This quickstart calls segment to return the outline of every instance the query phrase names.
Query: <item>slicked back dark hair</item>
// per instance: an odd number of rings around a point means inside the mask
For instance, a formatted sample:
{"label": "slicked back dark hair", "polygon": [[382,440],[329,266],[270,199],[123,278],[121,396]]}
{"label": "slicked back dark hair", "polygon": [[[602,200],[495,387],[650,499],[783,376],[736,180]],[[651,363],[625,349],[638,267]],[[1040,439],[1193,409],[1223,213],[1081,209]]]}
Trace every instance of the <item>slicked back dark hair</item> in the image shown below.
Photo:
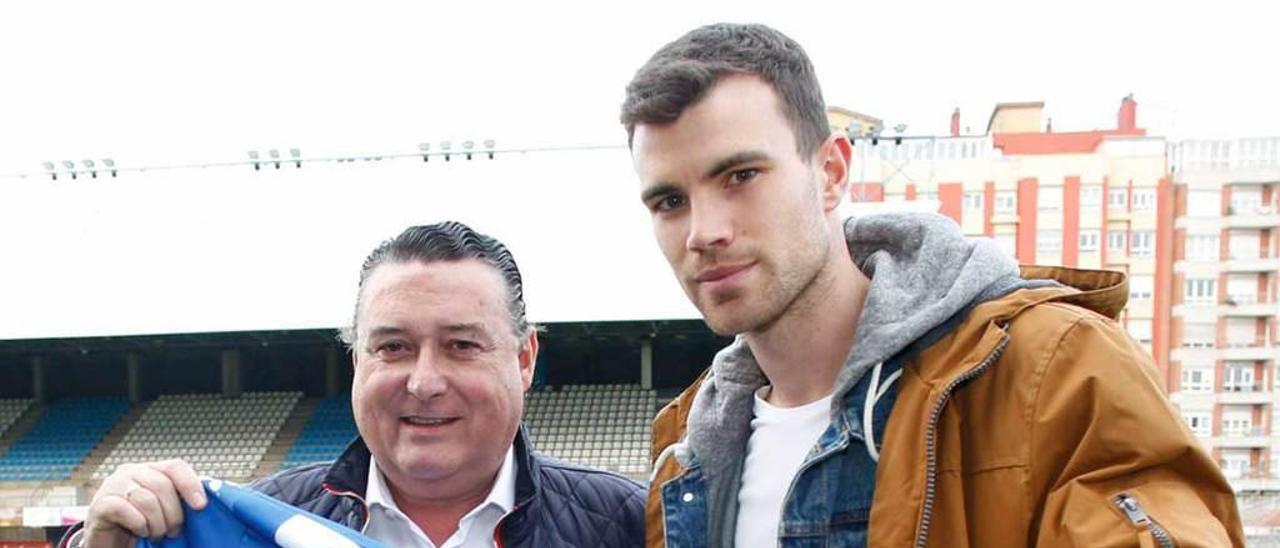
{"label": "slicked back dark hair", "polygon": [[797,144],[797,152],[807,160],[830,134],[821,90],[812,64],[800,45],[780,32],[765,25],[719,23],[698,28],[661,48],[639,69],[627,87],[620,120],[626,128],[630,145],[636,125],[646,124],[658,125],[675,122],[686,109],[695,104],[722,78],[733,75],[753,75],[761,78],[771,86],[778,97],[783,114],[789,122]]}
{"label": "slicked back dark hair", "polygon": [[429,225],[409,227],[394,238],[384,241],[364,260],[360,275],[355,313],[350,326],[340,330],[340,339],[350,347],[356,344],[360,303],[366,282],[372,273],[378,266],[388,263],[418,263],[451,262],[474,259],[489,265],[498,271],[506,285],[509,312],[514,334],[519,338],[526,336],[530,330],[523,297],[522,279],[516,263],[510,252],[501,242],[489,236],[479,233],[462,223],[453,220]]}

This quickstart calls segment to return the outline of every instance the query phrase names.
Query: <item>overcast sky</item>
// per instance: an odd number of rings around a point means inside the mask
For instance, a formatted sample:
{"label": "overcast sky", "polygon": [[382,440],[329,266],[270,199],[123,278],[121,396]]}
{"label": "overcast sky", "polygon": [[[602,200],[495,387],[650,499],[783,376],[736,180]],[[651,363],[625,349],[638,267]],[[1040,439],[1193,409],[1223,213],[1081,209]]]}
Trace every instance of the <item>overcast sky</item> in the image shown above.
{"label": "overcast sky", "polygon": [[814,59],[828,103],[875,115],[914,134],[946,132],[951,109],[961,107],[964,126],[981,133],[995,102],[1045,100],[1057,131],[1111,127],[1121,97],[1133,92],[1140,103],[1140,124],[1174,138],[1280,135],[1280,103],[1276,99],[1276,10],[1274,2],[1123,2],[766,2],[477,2],[355,3],[283,2],[4,2],[0,14],[0,175],[39,170],[43,160],[113,157],[124,166],[244,159],[247,149],[300,147],[307,156],[368,151],[414,150],[418,142],[493,138],[507,146],[621,142],[616,116],[625,82],[654,49],[696,25],[722,20],[767,22],[798,39]]}
{"label": "overcast sky", "polygon": [[338,326],[348,317],[356,264],[375,243],[409,224],[459,217],[508,242],[526,270],[531,316],[540,321],[695,317],[654,246],[624,150],[505,156],[492,162],[377,162],[255,172],[246,167],[134,173],[107,181],[3,177],[17,172],[41,172],[41,161],[114,158],[124,167],[245,160],[247,150],[300,147],[306,157],[415,151],[419,142],[495,139],[501,147],[623,143],[616,116],[626,82],[655,49],[697,25],[721,20],[766,22],[798,39],[814,59],[828,102],[908,126],[908,134],[944,134],[952,108],[961,107],[964,126],[981,133],[995,102],[1045,100],[1056,131],[1112,127],[1121,97],[1136,94],[1140,124],[1173,138],[1280,135],[1274,59],[1276,14],[1219,0],[1210,11],[1116,2],[1073,1],[1068,9],[1028,8],[1032,1],[964,7],[974,3],[773,2],[758,6],[684,1],[612,4],[461,2],[294,4],[230,1],[201,5],[171,2],[0,2],[0,261],[0,338]]}

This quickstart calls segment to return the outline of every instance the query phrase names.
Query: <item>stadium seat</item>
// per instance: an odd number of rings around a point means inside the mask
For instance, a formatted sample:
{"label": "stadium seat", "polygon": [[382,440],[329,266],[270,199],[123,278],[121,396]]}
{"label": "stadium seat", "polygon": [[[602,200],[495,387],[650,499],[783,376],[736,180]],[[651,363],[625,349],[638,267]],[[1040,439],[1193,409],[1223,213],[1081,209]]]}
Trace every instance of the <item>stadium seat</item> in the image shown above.
{"label": "stadium seat", "polygon": [[357,434],[349,397],[344,395],[325,398],[318,403],[313,414],[300,433],[298,438],[282,463],[282,469],[309,463],[330,461],[336,458],[345,447]]}
{"label": "stadium seat", "polygon": [[[45,410],[28,431],[16,440],[0,458],[0,481],[44,481],[69,479],[76,468],[101,440],[128,408],[127,402],[118,398],[75,398],[56,401]],[[31,404],[31,400],[4,400],[0,405],[0,422],[10,410],[6,406],[13,405],[21,408],[5,426],[5,430]]]}
{"label": "stadium seat", "polygon": [[656,409],[656,393],[633,385],[596,385],[566,385],[558,390],[543,390],[530,393],[526,399],[525,423],[536,446],[541,452],[562,460],[614,471],[639,479],[648,474],[649,423]]}
{"label": "stadium seat", "polygon": [[123,463],[181,458],[190,462],[198,474],[233,480],[245,480],[251,475],[301,396],[301,392],[259,392],[228,398],[215,394],[161,395],[129,431],[93,475],[95,479],[104,478]]}

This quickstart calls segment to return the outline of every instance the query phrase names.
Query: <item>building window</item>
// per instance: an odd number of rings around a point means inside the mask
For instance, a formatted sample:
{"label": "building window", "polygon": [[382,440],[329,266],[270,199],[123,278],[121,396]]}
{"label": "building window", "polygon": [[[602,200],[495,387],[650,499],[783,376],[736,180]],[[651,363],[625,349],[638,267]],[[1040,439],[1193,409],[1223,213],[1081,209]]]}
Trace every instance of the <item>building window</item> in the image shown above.
{"label": "building window", "polygon": [[1101,205],[1102,186],[1083,186],[1081,189],[1081,207],[1097,207]]}
{"label": "building window", "polygon": [[1128,198],[1128,190],[1123,188],[1118,189],[1112,189],[1108,191],[1108,205],[1110,208],[1123,209],[1127,206]]}
{"label": "building window", "polygon": [[1131,301],[1138,300],[1150,300],[1153,296],[1154,277],[1150,275],[1131,275],[1129,282],[1129,297]]}
{"label": "building window", "polygon": [[1098,251],[1100,235],[1099,230],[1082,230],[1079,234],[1079,251],[1082,253],[1093,253]]}
{"label": "building window", "polygon": [[1226,324],[1225,337],[1226,346],[1238,348],[1245,347],[1252,347],[1258,345],[1257,322],[1254,318],[1226,318]]}
{"label": "building window", "polygon": [[1016,210],[1017,199],[1015,193],[1010,191],[1001,191],[996,193],[995,198],[995,214],[1014,214]]}
{"label": "building window", "polygon": [[1112,231],[1108,233],[1108,251],[1115,252],[1120,252],[1124,250],[1126,237],[1125,233],[1120,231]]}
{"label": "building window", "polygon": [[1148,257],[1154,255],[1154,232],[1150,231],[1135,231],[1131,233],[1131,245],[1130,252],[1131,256],[1140,257]]}
{"label": "building window", "polygon": [[1228,232],[1228,255],[1230,259],[1256,259],[1260,257],[1261,251],[1261,246],[1260,231],[1256,230],[1237,230]]}
{"label": "building window", "polygon": [[1261,388],[1255,386],[1254,367],[1252,362],[1227,362],[1224,372],[1223,391],[1230,392],[1252,392]]}
{"label": "building window", "polygon": [[1226,304],[1238,305],[1251,304],[1257,302],[1257,293],[1259,282],[1259,277],[1255,274],[1247,274],[1243,275],[1229,275],[1227,279],[1226,294]]}
{"label": "building window", "polygon": [[984,208],[984,193],[981,191],[970,191],[964,193],[964,198],[963,211],[968,212],[982,213]]}
{"label": "building window", "polygon": [[1253,434],[1252,417],[1251,412],[1229,411],[1225,411],[1222,421],[1222,434],[1225,436],[1247,436]]}
{"label": "building window", "polygon": [[1181,387],[1182,391],[1190,393],[1205,393],[1212,392],[1213,386],[1213,370],[1208,368],[1186,368],[1182,370]]}
{"label": "building window", "polygon": [[1188,348],[1211,348],[1216,346],[1216,324],[1211,322],[1209,323],[1187,323],[1183,324],[1182,346]]}
{"label": "building window", "polygon": [[1187,411],[1182,413],[1184,420],[1194,435],[1201,437],[1206,437],[1211,436],[1211,414],[1206,412]]}
{"label": "building window", "polygon": [[1216,286],[1217,280],[1205,278],[1201,279],[1192,278],[1185,281],[1184,302],[1188,303],[1203,304],[1216,302]]}
{"label": "building window", "polygon": [[1132,210],[1151,210],[1155,209],[1156,203],[1156,189],[1146,188],[1134,189],[1132,199]]}
{"label": "building window", "polygon": [[1262,209],[1262,200],[1261,187],[1252,185],[1247,186],[1241,185],[1237,185],[1232,188],[1231,194],[1230,209],[1232,214],[1239,215],[1247,215],[1260,213]]}
{"label": "building window", "polygon": [[1063,206],[1063,187],[1041,187],[1038,193],[1037,208],[1042,211],[1061,211]]}
{"label": "building window", "polygon": [[1141,344],[1148,345],[1152,343],[1152,322],[1148,319],[1138,319],[1130,318],[1127,323],[1127,330],[1131,337]]}
{"label": "building window", "polygon": [[1194,217],[1217,217],[1221,215],[1221,194],[1219,191],[1197,190],[1188,191],[1187,204],[1187,215]]}
{"label": "building window", "polygon": [[1248,477],[1250,473],[1250,458],[1248,454],[1226,453],[1224,451],[1221,464],[1225,476],[1230,479],[1239,479]]}
{"label": "building window", "polygon": [[1060,230],[1041,230],[1037,236],[1037,253],[1044,254],[1053,254],[1060,253],[1062,245],[1062,234]]}
{"label": "building window", "polygon": [[1195,234],[1187,236],[1186,243],[1186,259],[1196,261],[1218,261],[1220,256],[1219,251],[1219,237],[1216,235],[1206,235]]}

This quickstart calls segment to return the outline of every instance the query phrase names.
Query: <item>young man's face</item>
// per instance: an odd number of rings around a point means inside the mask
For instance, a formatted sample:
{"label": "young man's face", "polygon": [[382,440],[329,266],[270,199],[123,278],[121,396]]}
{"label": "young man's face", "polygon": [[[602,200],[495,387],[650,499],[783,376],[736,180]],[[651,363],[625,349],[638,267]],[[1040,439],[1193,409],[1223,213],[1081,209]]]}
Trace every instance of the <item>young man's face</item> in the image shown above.
{"label": "young man's face", "polygon": [[[376,267],[364,285],[358,317],[358,333],[354,355],[353,408],[358,428],[393,490],[408,491],[417,496],[450,496],[491,482],[513,440],[523,410],[522,395],[531,382],[537,345],[534,333],[522,339],[513,335],[504,280],[494,267],[476,260],[430,262],[388,263]],[[413,486],[433,491],[415,494]]]}
{"label": "young man's face", "polygon": [[641,182],[641,199],[650,212],[657,241],[691,301],[697,306],[712,329],[722,335],[764,330],[789,310],[817,276],[828,257],[831,236],[828,215],[838,203],[843,179],[833,188],[821,152],[815,161],[807,161],[797,151],[795,136],[770,85],[754,76],[731,76],[719,81],[701,101],[686,109],[675,123],[659,125],[637,125],[633,137],[633,161]]}

